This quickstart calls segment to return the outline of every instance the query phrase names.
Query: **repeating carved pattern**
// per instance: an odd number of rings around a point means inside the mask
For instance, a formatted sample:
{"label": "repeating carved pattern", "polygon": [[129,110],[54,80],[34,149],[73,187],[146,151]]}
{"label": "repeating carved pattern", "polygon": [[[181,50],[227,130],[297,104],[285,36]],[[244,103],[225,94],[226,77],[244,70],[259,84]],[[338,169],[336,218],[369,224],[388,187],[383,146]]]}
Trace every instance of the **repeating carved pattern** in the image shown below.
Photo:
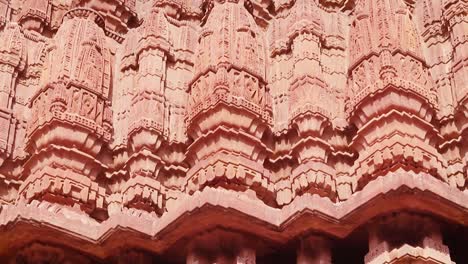
{"label": "repeating carved pattern", "polygon": [[[297,263],[332,263],[333,241],[325,237],[344,238],[360,225],[369,231],[369,253],[362,259],[366,263],[395,263],[399,261],[429,259],[435,263],[451,263],[449,249],[442,238],[445,229],[433,217],[390,213],[370,204],[394,193],[407,197],[390,206],[393,210],[425,212],[466,227],[468,182],[468,1],[462,0],[118,0],[0,0],[0,225],[4,230],[26,230],[25,241],[4,240],[0,248],[13,263],[57,263],[94,260],[148,263],[155,261],[145,248],[177,262],[254,264],[280,241],[298,241]],[[54,240],[53,236],[33,231],[41,225],[76,238],[82,235],[89,244]],[[404,226],[416,223],[428,228],[408,239]],[[119,229],[130,238],[107,241]],[[406,203],[409,192],[415,203]],[[433,206],[444,200],[444,208]],[[192,215],[199,223],[190,223]],[[75,250],[90,254],[81,256]]]}

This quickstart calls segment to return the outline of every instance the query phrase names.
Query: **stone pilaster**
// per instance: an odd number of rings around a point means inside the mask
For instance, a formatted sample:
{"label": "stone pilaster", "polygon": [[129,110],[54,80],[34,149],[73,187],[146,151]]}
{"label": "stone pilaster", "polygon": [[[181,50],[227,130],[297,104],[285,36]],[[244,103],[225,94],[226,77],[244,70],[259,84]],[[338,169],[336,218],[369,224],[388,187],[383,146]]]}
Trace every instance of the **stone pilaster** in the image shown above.
{"label": "stone pilaster", "polygon": [[202,252],[200,250],[193,247],[191,248],[190,248],[186,258],[186,264],[209,264],[208,257]]}
{"label": "stone pilaster", "polygon": [[39,243],[33,243],[23,248],[16,253],[10,260],[10,264],[29,264],[46,263],[50,264],[73,263],[79,263],[88,264],[92,263],[90,259],[75,252],[70,251],[63,248],[53,246]]}
{"label": "stone pilaster", "polygon": [[122,252],[121,253],[116,259],[116,264],[134,263],[135,264],[149,264],[153,263],[152,258],[150,254],[142,251],[133,249],[129,249]]}
{"label": "stone pilaster", "polygon": [[189,244],[187,252],[186,264],[210,264],[214,263],[219,264],[256,264],[256,250],[252,241],[241,235],[229,233],[221,231],[215,231],[195,237]]}
{"label": "stone pilaster", "polygon": [[373,224],[369,229],[369,251],[365,258],[365,264],[390,263],[396,263],[397,260],[401,262],[419,260],[425,263],[452,263],[450,256],[448,247],[443,244],[442,234],[439,224],[431,218],[423,216],[404,214],[398,214],[395,216],[387,217]]}
{"label": "stone pilaster", "polygon": [[326,238],[319,236],[308,236],[308,237],[301,239],[299,247],[297,253],[297,264],[332,264],[332,256],[331,252],[330,241]]}

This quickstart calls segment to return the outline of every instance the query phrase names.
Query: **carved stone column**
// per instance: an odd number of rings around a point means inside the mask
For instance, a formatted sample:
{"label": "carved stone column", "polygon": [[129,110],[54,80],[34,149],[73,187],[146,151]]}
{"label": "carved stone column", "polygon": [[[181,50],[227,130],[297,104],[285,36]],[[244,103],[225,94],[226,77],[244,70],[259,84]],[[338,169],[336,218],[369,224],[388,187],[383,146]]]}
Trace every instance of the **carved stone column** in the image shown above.
{"label": "carved stone column", "polygon": [[268,203],[274,203],[274,186],[263,166],[268,150],[262,141],[262,137],[272,121],[271,112],[271,102],[265,80],[265,68],[264,35],[241,1],[213,1],[214,7],[207,16],[206,24],[202,28],[195,66],[195,77],[189,87],[189,101],[186,118],[187,126],[187,134],[193,141],[187,151],[187,160],[191,168],[187,171],[186,192],[191,194],[208,186],[215,187],[222,184],[225,189],[241,192],[253,190],[259,198]]}
{"label": "carved stone column", "polygon": [[29,264],[46,263],[51,264],[74,263],[90,264],[92,263],[90,259],[84,256],[66,249],[61,248],[39,243],[33,243],[19,250],[16,254],[10,261],[11,264]]}
{"label": "carved stone column", "polygon": [[129,178],[123,185],[122,189],[123,203],[126,207],[142,209],[148,211],[154,211],[158,214],[162,213],[165,203],[165,188],[158,179],[160,171],[164,162],[158,152],[162,144],[167,138],[167,127],[165,105],[165,84],[168,53],[170,45],[168,41],[170,32],[169,24],[161,10],[154,8],[134,35],[138,39],[135,51],[130,48],[127,52],[136,54],[138,69],[135,75],[135,86],[130,88],[129,95],[129,117],[128,142],[131,147],[130,153],[132,157],[127,161],[129,173]]}
{"label": "carved stone column", "polygon": [[194,41],[194,35],[188,33],[188,26],[183,23],[173,23],[177,20],[166,13],[173,8],[167,3],[157,2],[140,27],[129,32],[132,37],[126,39],[124,43],[122,64],[120,69],[121,80],[126,82],[122,88],[127,89],[125,106],[119,107],[119,111],[126,114],[121,123],[123,127],[128,126],[126,140],[120,137],[122,143],[128,140],[129,150],[129,157],[126,163],[128,171],[121,188],[123,206],[140,209],[161,214],[170,207],[170,203],[177,199],[179,192],[180,178],[184,177],[187,169],[184,160],[185,144],[186,138],[183,124],[187,95],[185,91],[191,69],[186,60],[180,61],[183,57],[180,52],[175,52],[174,36],[185,36],[178,45],[188,45]]}
{"label": "carved stone column", "polygon": [[301,239],[299,247],[297,253],[297,264],[331,264],[332,262],[331,248],[330,241],[326,238],[318,236],[312,236],[314,235]]}
{"label": "carved stone column", "polygon": [[256,251],[253,246],[253,242],[240,235],[219,231],[213,232],[196,237],[189,245],[186,261],[187,264],[256,264]]}
{"label": "carved stone column", "polygon": [[[348,194],[357,191],[378,176],[385,175],[390,171],[400,168],[406,171],[424,172],[445,180],[447,176],[442,156],[437,150],[436,141],[437,137],[436,128],[431,122],[437,110],[437,95],[434,89],[434,82],[429,72],[423,55],[418,32],[408,7],[403,1],[357,0],[355,10],[355,17],[351,27],[350,38],[350,77],[346,110],[349,122],[356,126],[357,132],[350,145],[359,155],[349,173],[356,175],[349,183],[350,190],[341,192]],[[399,35],[394,32],[404,32]]]}
{"label": "carved stone column", "polygon": [[394,261],[411,261],[418,260],[424,263],[452,263],[451,261],[448,247],[443,244],[442,235],[439,224],[431,218],[423,216],[406,214],[397,214],[397,215],[384,218],[373,224],[369,229],[369,252],[365,257],[365,263],[371,264],[384,263],[394,263]]}
{"label": "carved stone column", "polygon": [[[331,107],[336,101],[328,85],[325,81],[321,62],[322,44],[324,40],[323,33],[323,23],[316,13],[320,12],[318,7],[311,5],[309,1],[297,1],[292,11],[297,15],[297,21],[292,21],[294,30],[301,33],[290,35],[291,51],[293,58],[293,75],[289,87],[290,104],[289,109],[289,122],[301,139],[293,147],[293,155],[299,164],[291,172],[290,181],[292,194],[290,197],[287,190],[278,190],[277,201],[279,205],[287,204],[295,197],[307,192],[334,198],[335,188],[332,177],[336,174],[333,168],[327,164],[328,156],[331,151],[331,146],[328,142],[331,136],[331,118],[334,111]],[[305,19],[308,23],[302,24]]]}
{"label": "carved stone column", "polygon": [[109,103],[111,80],[110,52],[106,43],[103,18],[95,11],[87,9],[73,9],[65,14],[63,23],[54,38],[50,48],[45,47],[40,51],[46,61],[43,76],[43,84],[31,98],[32,115],[28,124],[26,148],[32,157],[24,164],[23,182],[20,188],[20,199],[28,201],[45,199],[55,203],[70,204],[79,203],[82,209],[90,213],[104,208],[105,189],[98,184],[98,177],[105,165],[99,160],[98,155],[103,145],[107,144],[111,139],[112,125],[111,127],[112,112]]}
{"label": "carved stone column", "polygon": [[248,248],[239,248],[235,252],[217,251],[219,252],[204,253],[200,251],[193,250],[188,253],[187,258],[186,264],[256,264],[256,255],[255,250]]}
{"label": "carved stone column", "polygon": [[26,47],[24,37],[20,26],[14,23],[8,24],[0,35],[0,166],[11,153],[13,145],[13,140],[16,132],[15,125],[15,120],[12,109],[16,91],[16,80],[19,72],[25,68],[26,60]]}
{"label": "carved stone column", "polygon": [[454,77],[454,83],[457,101],[461,104],[465,104],[468,99],[468,48],[467,33],[468,22],[466,19],[466,11],[468,8],[468,4],[466,1],[448,0],[443,0],[444,9],[443,14],[448,24],[450,36],[450,40],[453,48],[453,56],[452,73]]}
{"label": "carved stone column", "polygon": [[10,20],[10,16],[11,10],[9,6],[9,1],[0,1],[0,28],[1,28],[5,25],[6,21],[8,21]]}
{"label": "carved stone column", "polygon": [[462,144],[468,140],[466,126],[464,126],[468,120],[466,113],[468,106],[468,36],[467,34],[468,22],[466,18],[466,11],[468,8],[468,2],[464,1],[448,0],[443,1],[443,17],[447,23],[450,36],[451,48],[446,50],[453,50],[452,57],[451,71],[449,76],[452,77],[452,90],[456,101],[455,116],[460,120],[452,119],[442,130],[446,139],[443,145],[445,155],[448,161],[448,178],[450,185],[456,187],[464,189],[468,186],[468,178],[466,161],[468,156],[468,149]]}
{"label": "carved stone column", "polygon": [[151,254],[138,250],[129,249],[122,252],[121,252],[119,256],[115,257],[116,259],[116,264],[134,263],[135,264],[149,264],[153,263]]}
{"label": "carved stone column", "polygon": [[248,247],[244,247],[240,249],[239,249],[235,258],[235,264],[255,264],[256,262],[256,253],[254,249]]}
{"label": "carved stone column", "polygon": [[208,257],[206,256],[199,250],[193,248],[188,252],[186,260],[186,264],[209,264]]}

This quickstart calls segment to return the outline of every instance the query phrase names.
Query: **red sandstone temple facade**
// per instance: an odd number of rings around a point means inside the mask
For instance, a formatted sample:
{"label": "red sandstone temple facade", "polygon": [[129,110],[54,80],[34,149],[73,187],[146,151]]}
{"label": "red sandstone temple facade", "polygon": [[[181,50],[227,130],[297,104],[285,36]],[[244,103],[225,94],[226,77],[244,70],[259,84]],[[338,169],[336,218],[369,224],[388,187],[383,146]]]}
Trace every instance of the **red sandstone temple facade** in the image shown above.
{"label": "red sandstone temple facade", "polygon": [[468,263],[468,0],[0,0],[0,263],[128,263],[245,264],[296,263],[301,264],[354,263]]}

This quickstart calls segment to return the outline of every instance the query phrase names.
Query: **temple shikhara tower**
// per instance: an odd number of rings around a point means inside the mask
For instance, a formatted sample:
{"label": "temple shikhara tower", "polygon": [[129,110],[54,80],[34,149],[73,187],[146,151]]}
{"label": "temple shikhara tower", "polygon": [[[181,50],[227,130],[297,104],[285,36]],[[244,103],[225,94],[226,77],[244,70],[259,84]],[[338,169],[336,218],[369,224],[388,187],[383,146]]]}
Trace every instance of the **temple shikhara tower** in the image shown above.
{"label": "temple shikhara tower", "polygon": [[58,263],[261,264],[392,264],[397,263],[468,264],[468,0],[0,0],[0,263]]}

